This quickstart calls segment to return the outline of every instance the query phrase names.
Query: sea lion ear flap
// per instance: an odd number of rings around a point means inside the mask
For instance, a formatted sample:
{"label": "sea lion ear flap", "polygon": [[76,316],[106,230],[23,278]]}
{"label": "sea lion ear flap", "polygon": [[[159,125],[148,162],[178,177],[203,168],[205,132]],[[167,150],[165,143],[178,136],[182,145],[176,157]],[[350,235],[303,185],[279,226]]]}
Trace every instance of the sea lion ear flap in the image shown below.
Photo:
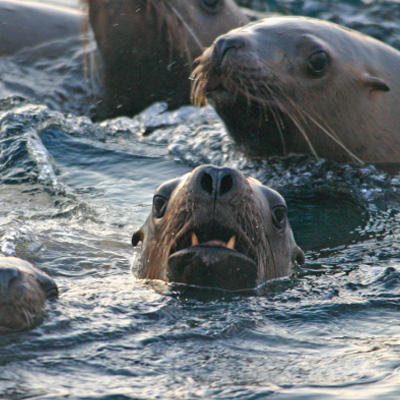
{"label": "sea lion ear flap", "polygon": [[366,87],[371,89],[372,90],[385,91],[390,91],[390,89],[383,79],[379,78],[380,77],[373,76],[367,73],[366,72],[363,76],[363,82]]}
{"label": "sea lion ear flap", "polygon": [[135,247],[139,242],[143,242],[144,236],[143,232],[141,228],[139,228],[133,233],[132,238],[132,245]]}

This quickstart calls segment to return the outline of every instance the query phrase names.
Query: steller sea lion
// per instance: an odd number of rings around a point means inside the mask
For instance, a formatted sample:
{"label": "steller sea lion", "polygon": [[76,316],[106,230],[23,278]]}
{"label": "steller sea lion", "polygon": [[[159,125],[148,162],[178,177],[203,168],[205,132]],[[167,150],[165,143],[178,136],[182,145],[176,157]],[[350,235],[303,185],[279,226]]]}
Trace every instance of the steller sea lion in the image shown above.
{"label": "steller sea lion", "polygon": [[133,234],[132,241],[133,247],[142,241],[142,253],[138,274],[139,278],[156,279],[193,285],[219,288],[227,290],[237,290],[253,288],[268,280],[290,274],[294,265],[304,263],[304,255],[301,249],[296,245],[287,216],[287,206],[282,196],[274,190],[263,185],[256,179],[245,176],[236,169],[215,167],[210,165],[204,165],[183,176],[163,183],[155,192],[152,210],[144,225]]}
{"label": "steller sea lion", "polygon": [[309,18],[295,17],[281,17],[266,19],[232,31],[216,39],[213,45],[203,53],[193,74],[192,100],[201,105],[208,99],[224,122],[230,135],[243,151],[253,156],[284,155],[291,152],[311,154],[338,161],[400,162],[400,73],[400,52],[381,42],[365,35],[329,22]]}
{"label": "steller sea lion", "polygon": [[42,316],[44,312],[46,304],[46,299],[57,297],[58,293],[58,289],[56,284],[53,279],[30,263],[19,258],[0,256],[0,333],[5,332],[24,329],[32,327]]}
{"label": "steller sea lion", "polygon": [[75,10],[65,7],[51,5],[35,2],[18,1],[8,0],[0,0],[0,20],[1,24],[0,35],[0,56],[11,55],[22,49],[31,48],[43,43],[72,36],[78,36],[82,29],[85,19],[84,14]]}
{"label": "steller sea lion", "polygon": [[98,117],[102,119],[120,115],[134,115],[156,101],[167,101],[171,109],[190,102],[190,83],[189,78],[192,67],[192,62],[218,36],[234,28],[244,25],[249,21],[232,0],[84,0],[88,3],[90,21],[102,59],[103,69],[104,96],[99,105]]}

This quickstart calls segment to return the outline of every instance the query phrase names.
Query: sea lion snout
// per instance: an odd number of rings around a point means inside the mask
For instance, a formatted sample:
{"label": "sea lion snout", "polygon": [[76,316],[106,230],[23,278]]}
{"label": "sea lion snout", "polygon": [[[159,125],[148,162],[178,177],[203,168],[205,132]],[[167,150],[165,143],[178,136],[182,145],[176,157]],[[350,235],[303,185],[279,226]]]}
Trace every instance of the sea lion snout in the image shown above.
{"label": "sea lion snout", "polygon": [[13,281],[18,278],[21,273],[19,269],[12,266],[8,266],[4,267],[0,267],[0,292],[6,293],[10,287]]}
{"label": "sea lion snout", "polygon": [[237,35],[234,36],[230,35],[223,35],[214,42],[212,55],[211,62],[211,66],[214,70],[219,71],[221,70],[222,64],[225,58],[229,52],[232,52],[244,47],[245,43],[243,38]]}
{"label": "sea lion snout", "polygon": [[228,168],[220,168],[212,166],[204,166],[197,169],[189,184],[189,190],[196,193],[199,196],[209,197],[213,199],[224,198],[236,195],[234,193],[237,188],[241,177],[234,169]]}
{"label": "sea lion snout", "polygon": [[229,134],[243,152],[256,158],[295,153],[304,153],[341,162],[353,161],[362,162],[400,162],[400,115],[392,104],[398,104],[400,93],[397,67],[400,61],[400,52],[372,38],[332,23],[316,19],[294,17],[271,17],[234,30],[218,38],[198,59],[198,63],[192,74],[192,102],[197,105],[211,104],[222,119]]}
{"label": "sea lion snout", "polygon": [[142,242],[138,277],[148,279],[159,279],[191,285],[218,288],[226,290],[239,290],[253,288],[270,279],[290,274],[294,265],[303,262],[302,253],[296,244],[287,217],[287,208],[284,198],[277,192],[251,177],[247,177],[238,170],[230,168],[204,165],[183,176],[163,183],[155,191],[152,210],[144,225],[133,234],[132,242],[134,246]]}

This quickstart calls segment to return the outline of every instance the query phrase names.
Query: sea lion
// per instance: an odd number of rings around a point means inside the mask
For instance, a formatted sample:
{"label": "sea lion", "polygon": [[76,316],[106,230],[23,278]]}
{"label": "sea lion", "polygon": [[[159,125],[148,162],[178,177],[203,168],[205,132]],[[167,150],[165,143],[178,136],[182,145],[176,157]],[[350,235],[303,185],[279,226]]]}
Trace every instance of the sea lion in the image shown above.
{"label": "sea lion", "polygon": [[0,23],[1,27],[0,32],[0,56],[11,55],[23,49],[35,47],[43,43],[76,35],[77,37],[82,30],[85,19],[84,13],[65,7],[51,5],[35,2],[4,0],[0,0]]}
{"label": "sea lion", "polygon": [[192,67],[192,62],[218,36],[232,29],[246,24],[249,20],[231,0],[84,0],[88,3],[90,21],[102,59],[103,69],[104,96],[99,105],[98,117],[101,119],[122,115],[130,116],[139,112],[156,101],[166,101],[171,108],[190,103],[190,83],[189,78]]}
{"label": "sea lion", "polygon": [[193,285],[221,288],[227,290],[237,290],[253,288],[270,279],[288,275],[295,264],[303,264],[304,255],[301,249],[296,245],[287,216],[287,206],[282,196],[274,190],[263,185],[254,178],[244,176],[240,171],[230,168],[220,168],[205,164],[182,176],[164,183],[155,191],[152,210],[144,225],[133,234],[132,241],[133,247],[142,241],[142,254],[138,274],[139,278],[156,279]]}
{"label": "sea lion", "polygon": [[19,258],[0,256],[0,332],[5,332],[24,329],[31,327],[41,318],[44,312],[46,304],[46,299],[57,297],[58,293],[57,286],[53,279],[30,263]]}
{"label": "sea lion", "polygon": [[291,152],[312,154],[341,162],[349,161],[400,162],[400,76],[398,72],[400,64],[400,52],[381,42],[365,35],[329,22],[304,17],[280,17],[266,19],[232,31],[218,38],[210,48],[206,50],[198,60],[199,64],[193,73],[192,101],[198,104],[204,103],[207,98],[224,122],[230,135],[243,151],[253,156],[262,157],[273,155],[284,155]]}

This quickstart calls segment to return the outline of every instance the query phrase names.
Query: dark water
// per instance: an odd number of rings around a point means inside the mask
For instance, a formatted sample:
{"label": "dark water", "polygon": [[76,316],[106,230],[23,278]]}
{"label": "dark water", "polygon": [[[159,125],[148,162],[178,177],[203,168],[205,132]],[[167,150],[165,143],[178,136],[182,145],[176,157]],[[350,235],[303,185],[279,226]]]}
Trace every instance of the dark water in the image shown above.
{"label": "dark water", "polygon": [[[0,102],[0,252],[29,260],[52,275],[60,286],[60,299],[50,303],[43,322],[32,330],[0,336],[0,398],[13,399],[267,399],[400,399],[400,202],[400,175],[371,165],[341,165],[302,156],[272,159],[261,162],[248,160],[236,151],[212,110],[185,107],[168,113],[160,103],[132,119],[126,117],[94,125],[85,115],[90,114],[89,90],[84,85],[84,79],[78,76],[79,48],[71,46],[71,53],[55,63],[49,62],[42,66],[46,72],[48,97],[39,92],[35,65],[28,71],[25,80],[23,66],[13,59],[0,61],[12,63],[20,85],[14,93],[26,95],[27,86],[37,104],[15,97]],[[214,291],[179,289],[157,282],[150,284],[135,279],[130,270],[135,258],[130,243],[131,232],[143,223],[149,212],[153,190],[163,181],[189,171],[195,164],[210,163],[234,166],[281,191],[289,203],[291,220],[297,241],[306,252],[306,264],[292,276],[274,281],[245,296]],[[12,79],[4,79],[5,95],[13,94]],[[62,102],[57,93],[72,91]],[[51,85],[59,74],[63,81]],[[69,73],[78,74],[69,82]]]}

